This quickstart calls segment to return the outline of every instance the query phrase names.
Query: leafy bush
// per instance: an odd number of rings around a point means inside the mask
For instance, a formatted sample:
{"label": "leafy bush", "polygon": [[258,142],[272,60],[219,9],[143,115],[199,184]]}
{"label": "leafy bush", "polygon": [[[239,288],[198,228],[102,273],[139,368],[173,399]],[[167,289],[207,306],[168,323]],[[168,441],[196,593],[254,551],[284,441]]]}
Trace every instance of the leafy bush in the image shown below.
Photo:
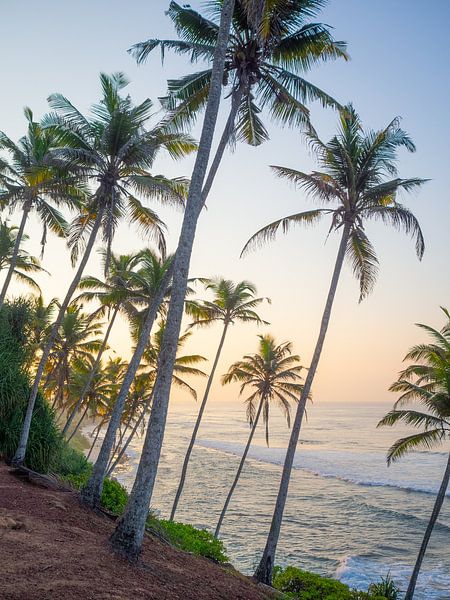
{"label": "leafy bush", "polygon": [[[0,455],[7,459],[11,459],[14,455],[19,441],[29,396],[30,388],[28,377],[23,367],[27,360],[25,345],[26,328],[30,318],[30,313],[27,303],[20,300],[11,304],[4,304],[0,312]],[[44,473],[48,471],[52,462],[61,449],[62,440],[55,423],[53,412],[39,393],[34,408],[25,460],[26,465],[36,471]]]}
{"label": "leafy bush", "polygon": [[75,476],[89,474],[91,470],[92,466],[86,458],[83,453],[67,444],[66,442],[62,442],[61,446],[58,453],[54,458],[50,466],[50,471],[63,477],[68,475]]}
{"label": "leafy bush", "polygon": [[305,571],[288,565],[284,570],[280,567],[275,567],[274,572],[273,586],[277,589],[285,594],[286,599],[293,600],[389,600],[384,596],[377,593],[352,590],[346,585],[336,580]]}
{"label": "leafy bush", "polygon": [[157,519],[154,514],[150,513],[147,522],[148,528],[164,538],[174,546],[182,550],[214,560],[215,562],[222,563],[228,562],[228,558],[225,552],[223,542],[217,539],[209,532],[203,529],[198,529],[189,524]]}
{"label": "leafy bush", "polygon": [[101,499],[101,505],[112,513],[118,515],[122,514],[125,508],[128,498],[127,490],[117,481],[112,479],[105,479]]}
{"label": "leafy bush", "polygon": [[372,583],[369,587],[369,593],[375,595],[377,594],[386,598],[386,600],[400,600],[401,591],[392,579],[388,573],[387,578],[381,578],[381,581],[378,583]]}

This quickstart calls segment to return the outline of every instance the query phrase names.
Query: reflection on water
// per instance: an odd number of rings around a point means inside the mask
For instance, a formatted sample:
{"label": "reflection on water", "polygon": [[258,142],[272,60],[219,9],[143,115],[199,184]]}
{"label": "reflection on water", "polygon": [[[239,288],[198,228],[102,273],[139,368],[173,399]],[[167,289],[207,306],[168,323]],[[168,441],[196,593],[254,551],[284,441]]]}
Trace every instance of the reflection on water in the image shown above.
{"label": "reflection on water", "polygon": [[[364,589],[372,581],[389,572],[405,588],[446,462],[445,452],[416,453],[387,469],[384,453],[393,440],[405,433],[401,428],[376,430],[376,423],[389,407],[385,405],[324,404],[311,407],[297,453],[277,558],[279,564],[293,564],[327,575],[336,576],[350,585]],[[192,456],[188,477],[176,518],[210,530],[215,527],[226,494],[233,479],[248,432],[243,408],[239,404],[221,405],[211,403],[206,412]],[[271,448],[266,448],[262,428],[255,436],[254,443],[222,528],[222,536],[231,559],[242,571],[251,572],[260,557],[269,526],[289,433],[283,419],[273,412],[271,423]],[[152,506],[167,517],[174,497],[183,458],[196,415],[196,407],[177,404],[171,408]],[[417,600],[450,600],[450,500],[446,500],[426,556],[417,594]],[[137,439],[130,446],[127,458],[117,469],[116,477],[127,486],[131,487],[137,466],[142,440]]]}

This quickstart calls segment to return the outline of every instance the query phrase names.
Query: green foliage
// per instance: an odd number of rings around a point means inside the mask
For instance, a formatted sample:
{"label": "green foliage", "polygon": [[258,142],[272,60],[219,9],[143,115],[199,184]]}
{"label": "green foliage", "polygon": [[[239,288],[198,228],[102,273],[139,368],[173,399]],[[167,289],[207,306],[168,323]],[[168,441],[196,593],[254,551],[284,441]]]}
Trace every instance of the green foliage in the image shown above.
{"label": "green foliage", "polygon": [[82,452],[63,442],[59,450],[58,454],[54,457],[50,470],[54,473],[63,477],[68,475],[75,477],[83,475],[90,472],[91,466]]}
{"label": "green foliage", "polygon": [[351,589],[346,585],[338,581],[299,569],[295,567],[289,566],[283,569],[277,565],[274,570],[273,586],[277,589],[285,594],[286,600],[391,600],[390,597],[380,594],[380,590],[374,588],[368,592],[363,592]]}
{"label": "green foliage", "polygon": [[128,499],[128,495],[126,490],[118,481],[111,479],[105,479],[102,492],[101,503],[104,508],[114,514],[119,515],[123,513]]}
{"label": "green foliage", "polygon": [[228,561],[223,542],[217,539],[209,532],[203,529],[197,529],[191,525],[177,522],[157,519],[151,512],[147,520],[147,527],[158,535],[164,538],[174,546],[182,550],[211,559],[219,563],[224,563]]}
{"label": "green foliage", "polygon": [[[27,358],[25,348],[25,340],[26,330],[30,317],[30,312],[26,302],[20,300],[12,304],[5,304],[0,312],[0,455],[8,460],[13,457],[19,441],[22,425],[30,390],[28,378],[23,368]],[[53,461],[60,451],[62,443],[61,437],[55,424],[53,413],[40,394],[38,394],[33,414],[25,462],[28,467],[38,472],[48,472]]]}
{"label": "green foliage", "polygon": [[390,576],[388,574],[386,578],[381,578],[381,581],[378,583],[374,583],[369,586],[369,593],[374,595],[378,595],[386,598],[386,600],[399,600],[401,594],[400,590]]}

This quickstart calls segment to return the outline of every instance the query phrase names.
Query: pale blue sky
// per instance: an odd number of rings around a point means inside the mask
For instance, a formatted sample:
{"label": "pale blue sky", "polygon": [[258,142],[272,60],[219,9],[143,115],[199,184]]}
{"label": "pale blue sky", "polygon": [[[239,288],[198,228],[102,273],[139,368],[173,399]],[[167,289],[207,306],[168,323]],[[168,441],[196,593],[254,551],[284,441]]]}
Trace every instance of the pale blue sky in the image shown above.
{"label": "pale blue sky", "polygon": [[[384,127],[396,114],[403,117],[402,124],[417,144],[417,154],[402,153],[399,167],[401,176],[421,176],[433,179],[419,194],[405,199],[422,223],[427,245],[424,261],[418,263],[410,240],[377,224],[367,228],[381,260],[381,273],[374,293],[359,306],[357,285],[347,268],[338,291],[333,319],[314,391],[316,401],[394,400],[386,390],[400,368],[403,354],[421,335],[412,324],[421,320],[440,327],[439,304],[449,305],[450,204],[447,176],[450,165],[450,42],[448,36],[450,2],[441,0],[428,4],[414,0],[330,0],[320,20],[334,26],[335,38],[346,40],[352,60],[321,66],[307,77],[342,102],[353,101],[367,127]],[[267,165],[275,163],[308,171],[314,164],[297,131],[269,128],[272,140],[257,149],[241,146],[226,156],[200,223],[192,263],[191,274],[206,276],[218,274],[238,280],[246,278],[256,283],[261,295],[272,297],[272,304],[264,309],[264,317],[271,322],[270,330],[281,341],[290,339],[306,365],[310,359],[338,242],[333,237],[324,245],[327,227],[295,231],[286,238],[240,261],[239,253],[247,238],[263,224],[309,205],[304,195],[273,177]],[[0,39],[2,90],[0,97],[0,128],[15,139],[24,133],[23,106],[29,105],[38,116],[45,112],[48,93],[59,91],[84,111],[99,98],[98,72],[125,71],[132,81],[129,91],[136,101],[165,94],[165,79],[178,76],[191,69],[184,58],[168,55],[163,69],[157,52],[143,67],[137,67],[126,51],[129,46],[148,37],[173,37],[172,25],[164,14],[167,1],[79,0],[75,3],[51,1],[0,1],[3,30]],[[53,273],[51,278],[40,278],[47,298],[62,293],[71,275],[63,243],[51,240],[43,265]],[[249,325],[233,329],[218,370],[223,373],[231,362],[256,349],[256,329]],[[313,105],[313,122],[324,139],[333,134],[337,115]],[[214,329],[194,335],[190,348],[211,357],[220,331]],[[155,170],[173,176],[190,174],[192,158],[176,164],[162,157]],[[135,232],[124,228],[117,235],[116,250],[136,249],[144,245]],[[169,244],[174,249],[182,215],[160,210],[170,229]],[[112,335],[116,352],[127,356],[129,344],[124,323]],[[29,223],[29,249],[38,253],[39,231],[35,223]],[[220,400],[231,393],[216,386],[213,397]],[[87,272],[97,268],[93,261]],[[190,2],[197,9],[201,2]]]}

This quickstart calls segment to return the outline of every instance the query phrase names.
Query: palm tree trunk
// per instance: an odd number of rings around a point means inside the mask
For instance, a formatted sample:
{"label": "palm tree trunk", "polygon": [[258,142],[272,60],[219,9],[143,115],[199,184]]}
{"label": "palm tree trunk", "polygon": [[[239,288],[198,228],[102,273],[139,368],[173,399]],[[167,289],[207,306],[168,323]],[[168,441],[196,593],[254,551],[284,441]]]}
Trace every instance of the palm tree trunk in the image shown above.
{"label": "palm tree trunk", "polygon": [[221,513],[218,521],[214,535],[215,538],[218,538],[222,523],[229,505],[230,501],[240,477],[255,431],[258,423],[265,399],[262,395],[259,405],[256,416],[249,435],[248,440],[241,459],[235,478],[231,487],[228,494]]}
{"label": "palm tree trunk", "polygon": [[138,560],[151,498],[155,481],[164,434],[167,415],[170,391],[185,299],[190,260],[195,237],[197,222],[203,203],[202,189],[206,175],[220,103],[224,66],[231,22],[234,8],[234,0],[223,0],[221,18],[214,58],[211,81],[200,141],[191,180],[181,232],[174,262],[175,265],[172,292],[159,360],[157,377],[155,382],[153,405],[137,475],[125,510],[110,540],[114,550],[132,560]]}
{"label": "palm tree trunk", "polygon": [[99,505],[105,476],[122,414],[128,393],[149,339],[152,327],[173,275],[174,267],[173,261],[164,276],[159,289],[152,301],[135,350],[129,364],[118,394],[101,448],[88,483],[82,491],[82,499],[87,505],[94,507]]}
{"label": "palm tree trunk", "polygon": [[67,442],[70,442],[78,430],[82,422],[86,416],[89,408],[89,404],[87,404],[85,409],[83,412],[83,413],[78,422],[74,428],[71,434],[67,440]]}
{"label": "palm tree trunk", "polygon": [[62,436],[65,436],[75,416],[78,412],[85,398],[89,391],[94,378],[97,372],[102,356],[104,352],[115,320],[119,310],[120,305],[116,305],[106,331],[105,335],[93,366],[89,374],[88,379],[74,408],[67,420],[62,431]]}
{"label": "palm tree trunk", "polygon": [[297,445],[306,403],[309,396],[319,361],[327,330],[338,282],[345,257],[350,231],[351,223],[345,222],[329,291],[322,318],[320,330],[313,356],[298,405],[287,450],[278,494],[269,533],[263,555],[254,575],[258,581],[270,585],[272,580],[272,575],[277,545],[282,522],[283,514],[286,502],[292,467]]}
{"label": "palm tree trunk", "polygon": [[178,504],[183,490],[190,458],[206,405],[217,366],[222,350],[229,324],[226,320],[223,330],[212,368],[208,380],[207,384],[190,441],[184,460],[179,484],[171,512],[170,516],[170,520],[174,520]]}
{"label": "palm tree trunk", "polygon": [[97,441],[99,434],[103,425],[104,421],[102,421],[97,428],[97,430],[93,443],[92,443],[87,456],[87,460],[89,460],[90,457]]}
{"label": "palm tree trunk", "polygon": [[56,320],[53,325],[48,339],[40,360],[32,387],[24,420],[19,444],[12,462],[16,465],[24,464],[26,450],[34,407],[40,382],[44,371],[45,366],[54,343],[58,330],[71,299],[78,285],[94,245],[101,223],[104,209],[100,209],[97,215],[82,258],[77,271],[73,280],[60,307]]}
{"label": "palm tree trunk", "polygon": [[411,577],[405,597],[405,600],[412,600],[414,595],[416,585],[418,577],[425,554],[432,532],[438,517],[444,501],[450,478],[450,453],[449,456],[445,472],[443,478],[434,506],[431,517],[426,530]]}
{"label": "palm tree trunk", "polygon": [[125,443],[121,449],[119,453],[112,463],[110,462],[106,476],[109,477],[116,467],[122,458],[135,435],[139,427],[142,422],[149,407],[151,401],[152,395],[145,405],[143,411],[133,428]]}
{"label": "palm tree trunk", "polygon": [[31,201],[28,200],[24,205],[21,222],[19,228],[15,242],[11,259],[10,265],[0,295],[0,309],[2,308],[10,282],[11,282],[12,276],[16,267],[20,246],[23,236],[28,216],[31,209]]}

